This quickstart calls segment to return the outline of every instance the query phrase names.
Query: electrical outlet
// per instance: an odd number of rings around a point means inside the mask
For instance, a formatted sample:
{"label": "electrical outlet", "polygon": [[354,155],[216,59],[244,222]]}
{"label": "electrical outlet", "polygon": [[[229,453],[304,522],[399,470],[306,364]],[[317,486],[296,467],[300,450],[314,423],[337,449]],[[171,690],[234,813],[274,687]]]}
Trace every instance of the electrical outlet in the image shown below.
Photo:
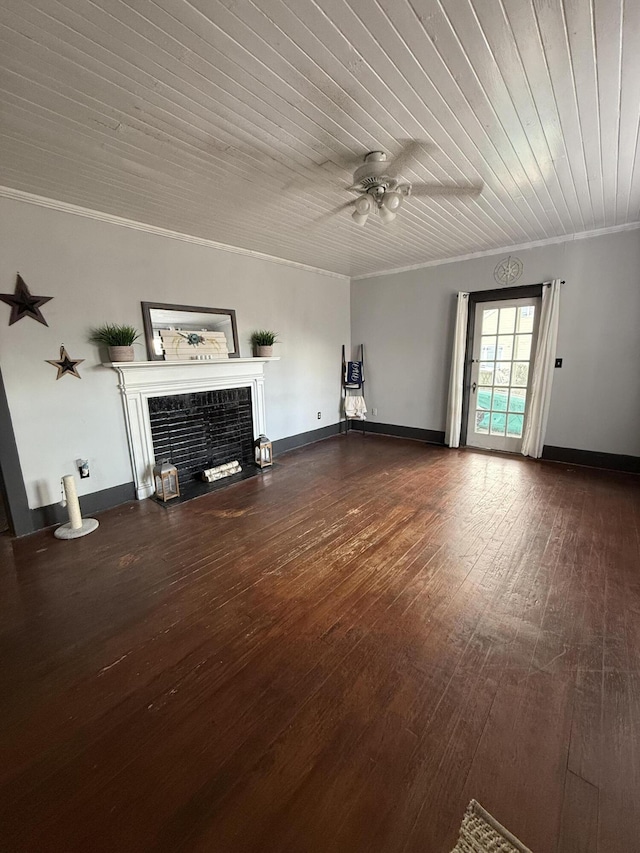
{"label": "electrical outlet", "polygon": [[377,416],[378,411],[377,408],[372,408],[372,416]]}
{"label": "electrical outlet", "polygon": [[321,413],[319,410],[317,413],[317,419],[321,419],[322,415],[321,417]]}
{"label": "electrical outlet", "polygon": [[77,458],[76,463],[81,480],[90,476],[89,464],[88,460]]}

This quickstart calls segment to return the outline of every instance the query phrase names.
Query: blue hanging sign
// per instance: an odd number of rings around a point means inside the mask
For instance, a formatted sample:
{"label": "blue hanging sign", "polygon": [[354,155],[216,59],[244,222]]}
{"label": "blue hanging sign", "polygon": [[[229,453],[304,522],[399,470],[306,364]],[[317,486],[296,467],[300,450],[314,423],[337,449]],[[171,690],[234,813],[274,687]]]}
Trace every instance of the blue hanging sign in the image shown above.
{"label": "blue hanging sign", "polygon": [[356,361],[349,361],[347,364],[346,377],[345,386],[352,388],[360,388],[362,384],[362,362]]}

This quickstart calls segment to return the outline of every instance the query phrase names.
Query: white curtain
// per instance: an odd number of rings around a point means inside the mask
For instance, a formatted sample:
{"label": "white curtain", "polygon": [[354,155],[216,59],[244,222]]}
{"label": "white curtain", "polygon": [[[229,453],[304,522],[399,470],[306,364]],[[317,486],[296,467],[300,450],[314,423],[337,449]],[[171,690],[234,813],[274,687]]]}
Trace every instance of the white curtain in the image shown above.
{"label": "white curtain", "polygon": [[523,455],[539,458],[542,454],[549,412],[557,341],[559,310],[560,280],[555,280],[543,286],[542,304],[535,361],[530,389],[527,418],[521,451]]}
{"label": "white curtain", "polygon": [[445,443],[453,448],[459,447],[462,421],[463,385],[464,374],[469,298],[469,292],[458,292],[456,318],[448,400],[445,437]]}

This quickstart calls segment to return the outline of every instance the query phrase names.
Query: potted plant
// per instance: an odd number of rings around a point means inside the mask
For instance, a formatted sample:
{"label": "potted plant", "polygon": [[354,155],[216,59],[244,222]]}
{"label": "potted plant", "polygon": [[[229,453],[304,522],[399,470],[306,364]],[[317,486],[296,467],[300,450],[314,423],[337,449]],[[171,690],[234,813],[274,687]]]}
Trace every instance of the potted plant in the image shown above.
{"label": "potted plant", "polygon": [[89,341],[108,346],[109,361],[116,362],[134,361],[134,353],[133,346],[140,334],[135,327],[124,324],[105,324],[91,330]]}
{"label": "potted plant", "polygon": [[252,333],[250,340],[254,348],[254,352],[257,357],[263,358],[272,357],[273,353],[273,344],[278,341],[278,333],[267,330],[257,330]]}

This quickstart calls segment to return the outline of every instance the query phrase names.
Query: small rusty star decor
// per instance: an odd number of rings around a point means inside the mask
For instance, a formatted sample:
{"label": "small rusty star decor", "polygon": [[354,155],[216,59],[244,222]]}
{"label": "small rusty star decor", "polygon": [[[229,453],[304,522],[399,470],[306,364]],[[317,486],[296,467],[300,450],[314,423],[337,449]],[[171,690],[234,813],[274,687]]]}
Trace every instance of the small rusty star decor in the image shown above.
{"label": "small rusty star decor", "polygon": [[63,343],[60,348],[60,358],[57,360],[46,360],[46,362],[58,368],[56,379],[57,380],[63,376],[68,374],[80,379],[82,378],[77,371],[77,365],[81,364],[85,359],[71,359],[66,350]]}
{"label": "small rusty star decor", "polygon": [[30,317],[47,326],[49,326],[39,308],[54,297],[36,296],[31,294],[28,287],[18,272],[15,292],[12,294],[0,294],[0,300],[11,306],[11,313],[9,321],[9,326],[25,317]]}

